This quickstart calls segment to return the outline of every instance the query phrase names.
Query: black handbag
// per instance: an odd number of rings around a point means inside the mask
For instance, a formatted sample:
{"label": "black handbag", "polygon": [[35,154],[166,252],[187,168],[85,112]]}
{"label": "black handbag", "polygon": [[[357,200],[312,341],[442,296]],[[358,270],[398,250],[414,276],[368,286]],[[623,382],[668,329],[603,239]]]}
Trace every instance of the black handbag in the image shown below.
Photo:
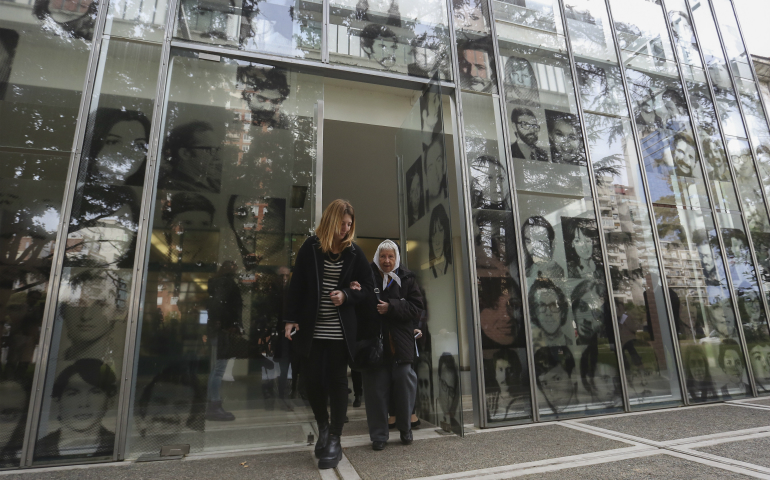
{"label": "black handbag", "polygon": [[[375,309],[371,305],[363,311],[357,310],[357,314],[359,321],[370,322],[376,322],[379,326],[379,331],[376,337],[361,340],[357,341],[357,352],[353,361],[352,369],[359,371],[364,371],[373,369],[382,365],[384,356],[382,326]],[[379,288],[374,288],[374,292],[378,302],[380,299],[380,292]]]}

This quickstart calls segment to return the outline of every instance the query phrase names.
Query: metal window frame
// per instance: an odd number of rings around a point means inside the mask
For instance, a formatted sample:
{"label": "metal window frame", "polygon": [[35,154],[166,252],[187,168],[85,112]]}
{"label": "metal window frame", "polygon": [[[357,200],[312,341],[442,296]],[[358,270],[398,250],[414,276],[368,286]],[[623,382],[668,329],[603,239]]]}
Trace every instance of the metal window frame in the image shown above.
{"label": "metal window frame", "polygon": [[[513,173],[513,160],[510,148],[511,142],[508,121],[509,115],[507,109],[504,82],[504,68],[502,64],[496,27],[496,22],[494,14],[494,0],[489,0],[489,15],[497,82],[499,107],[502,115],[502,131],[505,148],[504,154],[507,170],[511,199],[514,231],[516,238],[520,295],[522,300],[523,316],[525,331],[527,365],[530,388],[531,418],[534,423],[540,422],[538,394],[534,364],[533,340],[531,322],[529,311],[528,296],[525,295],[527,282],[526,274],[524,269],[525,261],[522,243],[522,228],[520,222],[520,216],[517,190]],[[505,422],[500,422],[500,426],[505,426]],[[486,401],[484,407],[486,412]],[[485,388],[481,384],[480,388]]]}
{"label": "metal window frame", "polygon": [[678,374],[680,386],[681,401],[685,406],[690,404],[684,373],[682,359],[670,294],[670,289],[666,275],[666,268],[663,260],[660,241],[654,207],[650,193],[648,180],[643,162],[644,158],[633,108],[633,101],[630,95],[623,57],[619,42],[610,0],[605,0],[605,5],[618,63],[618,67],[622,82],[628,110],[632,133],[633,142],[636,149],[637,159],[647,206],[655,252],[658,262],[658,270],[666,308],[675,356],[675,364]]}
{"label": "metal window frame", "polygon": [[605,282],[608,297],[605,301],[609,303],[611,317],[613,325],[613,335],[615,339],[615,347],[621,384],[623,407],[625,412],[630,412],[630,407],[627,389],[627,381],[619,330],[616,326],[617,322],[617,312],[615,306],[611,272],[607,261],[609,257],[607,251],[606,238],[603,226],[596,182],[596,177],[594,172],[591,152],[588,143],[588,138],[578,76],[569,31],[564,0],[557,0],[559,5],[563,31],[570,69],[578,114],[580,121],[589,179],[598,233],[603,265],[605,273]]}
{"label": "metal window frame", "polygon": [[96,77],[100,63],[103,32],[109,9],[109,0],[103,0],[99,6],[83,86],[70,159],[60,211],[60,215],[48,284],[48,292],[44,310],[39,341],[39,362],[34,373],[27,414],[24,436],[20,458],[20,468],[32,466],[43,401],[43,396],[48,368],[59,294],[62,281],[62,272],[71,217],[72,204],[77,190],[77,181],[82,159],[82,149],[87,129]]}
{"label": "metal window frame", "polygon": [[175,22],[178,16],[177,6],[180,0],[169,0],[167,7],[167,14],[155,95],[151,124],[149,148],[141,201],[140,219],[136,237],[136,248],[125,340],[117,410],[117,425],[115,433],[116,440],[113,455],[113,461],[124,460],[128,441],[135,383],[134,372],[136,368],[138,345],[138,336],[140,332],[144,308],[143,299],[146,293],[146,283],[144,279],[149,259],[151,230],[150,225],[153,218],[159,160],[160,145],[165,115],[165,100],[169,90],[168,86],[170,63],[171,39],[174,33]]}
{"label": "metal window frame", "polygon": [[[685,102],[688,110],[689,122],[693,132],[696,149],[699,156],[699,162],[709,203],[711,217],[713,219],[726,278],[730,292],[730,298],[735,318],[736,329],[739,335],[739,341],[744,353],[744,361],[754,397],[756,394],[756,389],[750,363],[748,359],[748,351],[745,340],[740,313],[738,306],[734,284],[730,270],[722,232],[722,228],[719,217],[721,210],[716,207],[710,179],[705,163],[705,158],[700,138],[697,134],[697,129],[693,115],[694,110],[690,101],[682,66],[674,39],[673,30],[668,19],[668,12],[664,0],[659,0],[669,40]],[[738,195],[740,210],[741,220],[747,233],[745,218],[742,211],[742,205]],[[735,195],[739,194],[733,180],[733,188]]]}

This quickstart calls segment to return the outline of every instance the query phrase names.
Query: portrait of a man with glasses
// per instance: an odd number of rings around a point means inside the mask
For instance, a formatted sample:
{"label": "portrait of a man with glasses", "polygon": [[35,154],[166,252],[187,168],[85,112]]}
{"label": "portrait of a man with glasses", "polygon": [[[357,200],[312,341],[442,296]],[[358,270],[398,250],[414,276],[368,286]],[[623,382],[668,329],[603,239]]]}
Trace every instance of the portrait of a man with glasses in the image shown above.
{"label": "portrait of a man with glasses", "polygon": [[533,341],[536,346],[541,347],[571,346],[575,342],[564,333],[563,328],[567,324],[569,308],[567,299],[562,290],[549,279],[539,278],[533,283],[529,293],[529,306],[531,319],[534,327]]}
{"label": "portrait of a man with glasses", "polygon": [[524,108],[514,108],[511,114],[511,119],[518,139],[511,145],[512,157],[520,159],[549,162],[548,153],[537,145],[539,139],[540,125],[535,115],[530,109]]}
{"label": "portrait of a man with glasses", "polygon": [[212,125],[207,122],[198,120],[180,125],[171,131],[166,142],[166,153],[170,170],[161,173],[159,188],[170,190],[219,193],[221,185],[222,164],[219,157],[222,141]]}

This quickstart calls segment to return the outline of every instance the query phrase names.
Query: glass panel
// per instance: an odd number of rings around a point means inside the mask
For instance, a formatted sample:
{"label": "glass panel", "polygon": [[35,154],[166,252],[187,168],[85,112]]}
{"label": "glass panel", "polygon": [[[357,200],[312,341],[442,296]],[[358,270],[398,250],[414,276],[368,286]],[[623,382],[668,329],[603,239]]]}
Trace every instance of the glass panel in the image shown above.
{"label": "glass panel", "polygon": [[113,36],[145,40],[157,43],[162,42],[165,28],[168,0],[154,0],[150,1],[138,0],[114,0],[109,3],[109,8],[104,33]]}
{"label": "glass panel", "polygon": [[470,169],[475,258],[479,299],[481,342],[484,361],[484,380],[488,423],[531,419],[531,405],[523,310],[512,211],[511,194],[504,158],[505,146],[502,140],[502,126],[496,121],[501,117],[497,100],[491,97],[465,93],[462,97],[466,153]]}
{"label": "glass panel", "polygon": [[242,50],[274,54],[313,60],[321,60],[321,50],[323,15],[322,0],[269,0],[257,2],[249,0],[222,1],[180,0],[179,15],[176,24],[175,37],[184,40],[233,47]]}
{"label": "glass panel", "polygon": [[439,86],[433,85],[424,91],[418,104],[414,105],[395,134],[396,155],[401,158],[401,184],[407,187],[407,204],[414,202],[420,168],[425,173],[425,182],[422,194],[417,193],[418,198],[424,198],[424,215],[410,218],[403,235],[407,248],[405,258],[406,266],[416,274],[417,281],[424,291],[427,317],[422,323],[425,340],[417,344],[420,357],[417,362],[418,387],[416,408],[418,416],[440,426],[445,431],[462,435],[467,405],[463,398],[468,392],[462,369],[465,352],[460,348],[466,342],[460,332],[457,303],[457,266],[464,261],[452,222],[460,218],[452,215],[458,199],[453,192],[459,174],[450,165],[451,154],[446,150],[444,131],[444,104]]}
{"label": "glass panel", "polygon": [[96,78],[100,80],[95,89],[67,238],[67,247],[44,392],[41,418],[34,455],[35,464],[112,457],[116,424],[118,384],[117,377],[121,372],[131,283],[150,123],[161,47],[105,39],[102,49],[106,53]]}
{"label": "glass panel", "polygon": [[[709,0],[689,0],[693,15],[693,19],[698,33],[698,38],[712,82],[715,86],[726,87],[730,88],[731,82],[725,58],[708,1]],[[719,95],[715,95],[718,99]]]}
{"label": "glass panel", "polygon": [[710,216],[697,211],[660,206],[655,206],[655,212],[663,257],[665,274],[672,292],[672,300],[689,398],[692,403],[740,398],[748,395],[744,356],[741,350],[735,315],[714,225]]}
{"label": "glass panel", "polygon": [[5,1],[0,3],[0,139],[0,280],[0,420],[0,468],[19,467],[33,376],[39,360],[39,343],[55,241],[60,218],[60,211],[91,44],[92,30],[97,5],[88,1],[80,3]]}
{"label": "glass panel", "polygon": [[554,46],[554,50],[522,44],[520,38],[506,36],[500,43],[500,52],[505,64],[505,96],[510,117],[511,146],[526,263],[525,270],[530,318],[532,323],[534,356],[539,409],[542,418],[559,418],[619,410],[622,406],[617,356],[596,216],[591,195],[582,130],[578,116],[573,83],[563,37],[556,28],[547,44]]}
{"label": "glass panel", "polygon": [[757,88],[757,84],[751,81],[739,78],[735,78],[744,113],[749,136],[756,148],[763,146],[770,149],[770,129],[767,122],[766,113],[762,105],[759,92]]}
{"label": "glass panel", "polygon": [[496,68],[490,27],[487,8],[482,8],[482,0],[457,0],[453,2],[453,6],[461,88],[470,91],[490,93],[497,93]]}
{"label": "glass panel", "polygon": [[699,68],[693,67],[684,71],[684,77],[691,106],[693,110],[693,118],[696,128],[696,133],[702,149],[707,173],[711,186],[715,207],[724,210],[740,211],[730,170],[727,157],[717,121],[716,113],[704,71]]}
{"label": "glass panel", "polygon": [[681,403],[681,395],[670,324],[665,302],[656,252],[638,159],[634,145],[626,140],[633,138],[629,120],[591,114],[586,114],[587,130],[602,218],[602,229],[605,236],[617,317],[615,322],[619,330],[628,385],[627,389],[632,409],[640,409],[664,403]]}
{"label": "glass panel", "polygon": [[741,77],[747,79],[753,78],[747,55],[732,5],[730,0],[712,0],[716,17],[719,19],[719,26],[722,38],[728,57],[733,74],[737,77]]}
{"label": "glass panel", "polygon": [[426,1],[408,0],[400,2],[396,0],[332,0],[330,4],[330,20],[328,29],[330,62],[419,77],[432,77],[437,70],[440,79],[451,80],[449,53],[447,49],[449,38],[446,2],[442,0],[430,0]]}
{"label": "glass panel", "polygon": [[[666,403],[681,404],[681,396],[670,325],[664,297],[639,162],[634,143],[624,89],[609,27],[606,5],[603,0],[567,0],[568,26],[573,49],[576,55],[585,53],[585,60],[579,61],[577,67],[588,140],[595,176],[594,182],[600,206],[602,229],[605,238],[617,317],[614,322],[619,331],[627,378],[627,390],[632,408],[639,409]],[[590,110],[614,116],[592,114]]]}
{"label": "glass panel", "polygon": [[692,24],[685,0],[669,0],[665,3],[668,9],[668,20],[672,30],[674,43],[677,49],[678,57],[680,62],[685,65],[690,65],[698,67],[703,67]]}
{"label": "glass panel", "polygon": [[610,0],[612,11],[622,55],[624,65],[632,64],[639,68],[654,70],[666,67],[667,62],[675,61],[665,22],[660,13],[660,5],[656,2]]}
{"label": "glass panel", "polygon": [[627,68],[626,72],[633,104],[637,131],[640,139],[652,203],[683,206],[690,208],[708,208],[708,199],[699,162],[700,162],[692,132],[690,118],[679,79],[640,71]]}
{"label": "glass panel", "polygon": [[131,456],[156,457],[162,444],[190,444],[193,452],[225,450],[249,445],[305,444],[312,414],[303,401],[288,401],[288,378],[301,378],[295,368],[290,370],[289,345],[276,333],[283,330],[283,309],[295,253],[311,232],[314,191],[311,183],[316,147],[314,108],[323,93],[321,79],[283,69],[228,59],[215,63],[179,55],[172,58],[161,161],[152,230],[144,312],[140,331],[129,451]]}

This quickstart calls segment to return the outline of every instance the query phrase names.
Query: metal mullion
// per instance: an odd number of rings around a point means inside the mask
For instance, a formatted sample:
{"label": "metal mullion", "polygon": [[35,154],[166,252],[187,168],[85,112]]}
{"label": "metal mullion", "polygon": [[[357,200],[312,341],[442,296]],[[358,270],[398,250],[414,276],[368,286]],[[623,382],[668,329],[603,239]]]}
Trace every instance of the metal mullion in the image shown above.
{"label": "metal mullion", "polygon": [[540,418],[537,395],[536,373],[534,367],[534,360],[533,341],[527,291],[527,281],[524,269],[525,261],[521,239],[522,239],[518,201],[518,192],[514,181],[510,134],[508,126],[508,114],[506,102],[506,94],[504,86],[504,74],[499,47],[494,10],[493,0],[490,0],[489,16],[497,80],[498,96],[502,118],[502,130],[504,145],[504,157],[506,161],[511,199],[514,233],[516,237],[520,294],[522,302],[523,318],[525,332],[527,363],[530,385],[531,412],[533,422],[539,422]]}
{"label": "metal mullion", "polygon": [[[672,28],[668,18],[665,0],[660,0],[662,11],[669,36],[669,40],[680,81],[684,98],[688,111],[689,120],[693,133],[696,150],[700,159],[700,166],[712,216],[715,226],[717,239],[720,247],[723,266],[731,297],[731,302],[735,317],[735,321],[740,340],[745,356],[745,360],[748,360],[748,352],[743,331],[740,313],[735,295],[736,291],[730,270],[719,217],[707,169],[700,139],[696,132],[696,126],[693,119],[693,109],[687,92],[685,79],[676,47],[673,42],[674,37]],[[756,389],[751,371],[750,362],[745,361],[753,393],[756,397]],[[732,190],[737,190],[734,185]]]}
{"label": "metal mullion", "polygon": [[155,202],[157,169],[164,115],[166,97],[169,78],[171,41],[176,17],[178,0],[169,0],[167,11],[166,26],[156,87],[155,99],[151,122],[150,143],[147,159],[141,205],[140,218],[136,238],[137,242],[131,288],[131,297],[128,302],[129,307],[121,375],[120,380],[117,410],[118,421],[115,433],[116,440],[112,460],[121,460],[125,458],[129,422],[132,400],[134,366],[138,340],[137,336],[144,308],[142,300],[145,296],[147,284],[144,279],[149,259],[151,229],[150,225],[153,215]]}
{"label": "metal mullion", "polygon": [[[733,71],[729,64],[729,56],[725,47],[719,23],[716,19],[716,13],[711,0],[707,0],[709,5],[722,49],[726,62],[728,62],[728,72],[736,97],[736,102],[738,106],[744,126],[747,126],[745,112],[744,112],[739,91],[736,84]],[[742,324],[740,317],[737,301],[733,298],[734,309],[736,310],[738,331],[740,336],[741,344],[745,354],[745,362],[752,390],[753,396],[758,396],[754,379],[752,366],[749,360],[748,351]],[[747,130],[747,140],[751,149],[752,159],[754,156],[753,140]],[[725,262],[725,269],[727,277],[731,287],[731,292],[735,291],[732,286],[730,273]],[[761,92],[757,90],[758,95],[761,99]],[[744,50],[748,54],[744,44]],[[761,283],[759,276],[757,281]],[[721,230],[720,233],[720,242],[721,240]],[[728,161],[728,164],[732,163]]]}
{"label": "metal mullion", "polygon": [[[732,160],[727,162],[733,181],[733,187],[738,200],[742,220],[747,238],[752,259],[755,269],[755,273],[760,291],[765,314],[766,326],[770,315],[770,305],[768,302],[766,289],[760,275],[761,269],[757,258],[753,241],[747,219],[743,211],[744,205],[740,190],[737,186],[736,176]],[[722,120],[719,114],[719,107],[714,99],[713,93],[714,89],[710,71],[706,66],[705,58],[702,49],[698,48],[710,96],[711,97],[718,129],[722,140],[723,147],[729,159],[729,152],[726,142],[727,137],[724,131]],[[692,11],[688,0],[685,3],[697,45],[700,45],[699,39]],[[765,208],[765,218],[770,220],[770,209],[768,209],[768,200],[758,174],[757,179]],[[754,390],[754,395],[757,396],[757,392],[753,381],[752,386]],[[740,104],[740,99],[736,90],[736,99]],[[755,173],[759,173],[755,163]],[[751,155],[754,160],[754,153],[752,150]],[[748,358],[748,349],[746,352]],[[747,365],[751,362],[747,361]]]}
{"label": "metal mullion", "polygon": [[322,27],[321,50],[321,59],[322,63],[328,64],[330,56],[329,51],[328,32],[329,28],[330,10],[330,0],[322,0]]}
{"label": "metal mullion", "polygon": [[575,93],[582,133],[588,172],[590,177],[589,182],[597,223],[601,251],[603,256],[602,261],[605,273],[605,281],[608,296],[606,300],[609,304],[611,317],[613,321],[613,334],[615,338],[616,352],[618,363],[624,410],[629,413],[630,407],[627,389],[627,383],[619,329],[616,327],[617,321],[617,315],[614,298],[614,291],[611,279],[611,273],[607,259],[609,258],[607,248],[596,184],[596,178],[593,168],[583,110],[576,65],[569,34],[567,18],[565,13],[564,0],[558,0],[565,42],[573,83],[573,88]]}
{"label": "metal mullion", "polygon": [[471,310],[470,323],[474,338],[468,340],[473,341],[473,356],[468,358],[474,358],[477,382],[470,387],[477,390],[473,398],[478,398],[478,416],[478,425],[482,428],[487,427],[487,407],[485,399],[483,356],[480,327],[480,311],[478,295],[478,275],[476,269],[473,232],[473,218],[470,196],[471,185],[469,179],[469,166],[466,151],[464,119],[463,114],[456,32],[455,32],[452,0],[446,0],[450,43],[449,47],[450,55],[451,69],[455,86],[454,99],[455,107],[453,116],[457,119],[457,138],[455,143],[460,145],[455,163],[460,165],[458,177],[459,182],[462,187],[457,199],[462,199],[461,204],[466,226],[470,224],[471,228],[465,228],[464,242],[468,245],[468,252],[466,264],[470,284]]}
{"label": "metal mullion", "polygon": [[41,327],[39,342],[39,362],[34,374],[27,415],[24,438],[20,455],[20,467],[31,466],[33,457],[43,400],[43,396],[56,314],[59,291],[61,287],[61,274],[66,253],[67,239],[71,218],[71,211],[77,189],[77,183],[83,145],[87,128],[95,81],[100,64],[102,38],[109,7],[109,0],[101,0],[104,2],[98,11],[91,46],[76,124],[73,143],[60,212],[61,212],[52,259],[52,267],[49,274],[48,291]]}
{"label": "metal mullion", "polygon": [[623,58],[618,39],[611,7],[610,0],[605,0],[605,4],[618,62],[619,71],[623,85],[632,131],[633,142],[637,155],[637,164],[641,176],[654,244],[654,248],[658,263],[658,272],[668,317],[675,357],[675,363],[678,373],[682,402],[686,405],[690,405],[684,373],[678,335],[670,295],[670,290],[666,276],[666,269],[661,252],[660,241],[654,207],[651,198],[648,180],[644,166],[644,156],[642,151],[634,113],[632,100],[630,96]]}

